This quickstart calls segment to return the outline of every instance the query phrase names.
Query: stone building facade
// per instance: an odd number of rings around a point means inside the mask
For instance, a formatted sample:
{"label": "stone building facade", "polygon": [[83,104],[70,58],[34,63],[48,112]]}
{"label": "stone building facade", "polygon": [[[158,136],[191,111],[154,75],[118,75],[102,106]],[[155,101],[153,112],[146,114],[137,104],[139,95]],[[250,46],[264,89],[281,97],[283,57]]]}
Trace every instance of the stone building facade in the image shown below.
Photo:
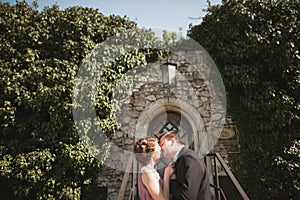
{"label": "stone building facade", "polygon": [[[136,194],[136,190],[137,174],[139,166],[132,153],[133,149],[134,141],[141,137],[148,135],[153,135],[168,130],[176,130],[180,134],[184,141],[188,145],[202,156],[208,153],[216,150],[222,152],[226,146],[226,136],[223,140],[218,140],[221,135],[224,123],[229,130],[233,127],[226,123],[226,104],[225,91],[220,77],[213,62],[204,50],[202,51],[180,51],[170,54],[167,58],[163,59],[158,62],[136,68],[134,71],[128,72],[124,78],[116,88],[114,99],[116,103],[116,111],[115,115],[117,120],[120,125],[120,129],[115,133],[111,139],[113,144],[109,160],[110,164],[105,164],[99,176],[99,185],[107,194],[107,199],[114,200],[120,198],[127,199],[131,196]],[[120,197],[120,189],[124,189],[124,197]],[[231,134],[226,131],[227,136]],[[119,93],[123,90],[123,94]]]}

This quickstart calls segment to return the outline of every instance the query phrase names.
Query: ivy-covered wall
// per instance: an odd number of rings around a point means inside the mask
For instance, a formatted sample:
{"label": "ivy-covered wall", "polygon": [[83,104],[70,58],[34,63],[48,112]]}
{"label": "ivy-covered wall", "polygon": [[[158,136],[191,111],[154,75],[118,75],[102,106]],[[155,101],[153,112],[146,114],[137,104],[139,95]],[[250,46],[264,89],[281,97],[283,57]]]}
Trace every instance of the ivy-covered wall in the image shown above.
{"label": "ivy-covered wall", "polygon": [[300,190],[299,155],[300,124],[299,109],[300,101],[299,97],[300,91],[300,56],[299,52],[300,36],[300,22],[299,18],[300,4],[299,0],[288,1],[238,0],[232,1],[226,0],[220,5],[208,7],[208,11],[201,24],[193,26],[189,31],[189,36],[197,41],[210,53],[217,65],[222,75],[226,87],[228,103],[228,110],[240,133],[241,153],[233,160],[234,172],[245,188],[251,199],[298,199]]}
{"label": "ivy-covered wall", "polygon": [[[93,188],[98,185],[98,173],[107,154],[107,149],[96,159],[81,141],[73,121],[72,108],[73,104],[72,100],[75,78],[81,66],[83,61],[94,47],[116,33],[131,29],[137,29],[135,24],[128,19],[118,16],[104,16],[96,9],[77,7],[71,7],[61,11],[58,5],[46,7],[39,12],[36,3],[31,6],[24,2],[17,2],[16,4],[0,3],[0,125],[0,171],[1,185],[6,185],[10,189],[4,192],[16,199],[80,199],[93,199]],[[137,63],[146,62],[145,52],[135,52],[133,56],[125,56],[119,59],[117,64],[111,66],[110,80],[100,84],[98,95],[97,112],[101,125],[106,131],[108,136],[116,127],[109,119],[110,108],[108,104],[111,86],[115,77]],[[151,43],[152,33],[146,40]],[[5,188],[1,186],[1,191]]]}

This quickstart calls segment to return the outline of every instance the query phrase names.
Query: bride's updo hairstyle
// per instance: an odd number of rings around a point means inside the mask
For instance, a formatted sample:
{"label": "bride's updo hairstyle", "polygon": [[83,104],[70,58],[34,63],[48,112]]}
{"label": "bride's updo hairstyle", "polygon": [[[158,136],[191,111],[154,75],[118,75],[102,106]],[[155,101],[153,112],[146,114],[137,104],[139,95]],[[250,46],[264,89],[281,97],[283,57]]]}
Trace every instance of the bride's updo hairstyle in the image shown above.
{"label": "bride's updo hairstyle", "polygon": [[136,159],[143,165],[147,165],[151,160],[151,158],[156,148],[157,138],[153,136],[149,136],[147,137],[141,138],[137,140],[134,146],[134,152],[136,155]]}

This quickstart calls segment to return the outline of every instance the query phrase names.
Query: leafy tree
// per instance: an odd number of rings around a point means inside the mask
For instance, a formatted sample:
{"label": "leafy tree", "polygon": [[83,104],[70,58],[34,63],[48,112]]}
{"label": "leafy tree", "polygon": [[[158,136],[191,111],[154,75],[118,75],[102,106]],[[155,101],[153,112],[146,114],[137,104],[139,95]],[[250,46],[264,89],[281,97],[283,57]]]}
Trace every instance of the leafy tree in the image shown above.
{"label": "leafy tree", "polygon": [[[80,199],[82,187],[94,187],[97,183],[97,174],[108,153],[109,145],[104,145],[98,148],[98,159],[94,158],[94,153],[85,148],[84,141],[80,140],[74,124],[72,113],[72,98],[75,79],[77,73],[84,60],[95,46],[110,37],[128,29],[137,29],[136,25],[127,18],[112,15],[107,17],[103,16],[99,11],[91,8],[71,7],[63,11],[57,5],[46,7],[41,11],[37,10],[37,2],[30,6],[24,1],[12,5],[5,3],[0,3],[0,117],[0,163],[1,187],[10,186],[12,199]],[[109,66],[108,74],[99,83],[95,105],[99,122],[106,135],[110,136],[118,126],[112,119],[110,103],[114,83],[123,73],[137,65],[144,64],[152,59],[156,59],[157,50],[143,50],[132,52],[120,57],[115,63]],[[152,33],[148,31],[144,31],[149,37],[138,37],[149,43],[156,42]],[[93,128],[88,126],[87,130]]]}
{"label": "leafy tree", "polygon": [[235,173],[249,195],[253,199],[299,199],[299,182],[300,178],[299,167],[300,162],[299,155],[300,127],[300,56],[299,52],[300,40],[300,2],[296,0],[285,1],[281,0],[272,1],[256,0],[237,0],[231,1],[223,0],[221,5],[209,6],[207,14],[200,25],[193,26],[189,31],[188,35],[200,43],[210,53],[217,65],[223,77],[228,97],[228,112],[232,116],[238,127],[240,134],[241,153],[232,162]]}

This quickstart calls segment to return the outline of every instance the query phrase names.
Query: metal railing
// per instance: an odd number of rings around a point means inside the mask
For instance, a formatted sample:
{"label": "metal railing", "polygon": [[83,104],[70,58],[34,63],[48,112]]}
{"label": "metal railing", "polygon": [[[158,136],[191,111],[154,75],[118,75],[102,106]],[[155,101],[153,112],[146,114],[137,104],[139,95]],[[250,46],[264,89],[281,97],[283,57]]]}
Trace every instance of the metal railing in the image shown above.
{"label": "metal railing", "polygon": [[[124,198],[125,192],[129,177],[130,171],[131,167],[132,169],[133,161],[133,155],[131,155],[127,164],[126,170],[124,175],[120,190],[119,189],[118,200],[123,200]],[[131,196],[130,198],[132,198]]]}
{"label": "metal railing", "polygon": [[[214,162],[214,166],[213,175],[215,178],[215,185],[210,184],[217,192],[216,193],[216,199],[219,200],[224,199],[226,200],[226,197],[224,193],[222,188],[220,187],[219,176],[217,166],[217,160],[223,170],[224,171],[236,190],[239,194],[243,200],[249,200],[249,198],[246,193],[241,186],[235,177],[226,163],[222,157],[219,153],[211,153],[207,155],[206,154],[205,160],[208,158],[212,157]],[[221,197],[222,194],[222,198]]]}
{"label": "metal railing", "polygon": [[226,196],[222,188],[216,186],[212,184],[209,185],[216,190],[216,191],[221,193],[223,199],[226,200],[227,200]]}
{"label": "metal railing", "polygon": [[[213,175],[215,178],[214,184],[210,184],[210,185],[216,192],[216,199],[219,200],[227,200],[226,196],[223,189],[220,187],[219,176],[217,166],[217,160],[220,165],[227,176],[232,183],[234,187],[239,194],[243,200],[249,200],[249,198],[237,180],[234,176],[230,169],[222,157],[219,153],[211,153],[207,155],[206,154],[205,159],[206,163],[208,158],[213,158],[214,165]],[[126,185],[127,185],[129,177],[129,170],[133,165],[133,157],[131,156],[127,164],[127,169],[124,175],[124,176],[119,193],[118,200],[123,200],[124,198]],[[137,191],[135,186],[133,186],[130,191],[129,200],[134,200],[135,196],[135,194]]]}

